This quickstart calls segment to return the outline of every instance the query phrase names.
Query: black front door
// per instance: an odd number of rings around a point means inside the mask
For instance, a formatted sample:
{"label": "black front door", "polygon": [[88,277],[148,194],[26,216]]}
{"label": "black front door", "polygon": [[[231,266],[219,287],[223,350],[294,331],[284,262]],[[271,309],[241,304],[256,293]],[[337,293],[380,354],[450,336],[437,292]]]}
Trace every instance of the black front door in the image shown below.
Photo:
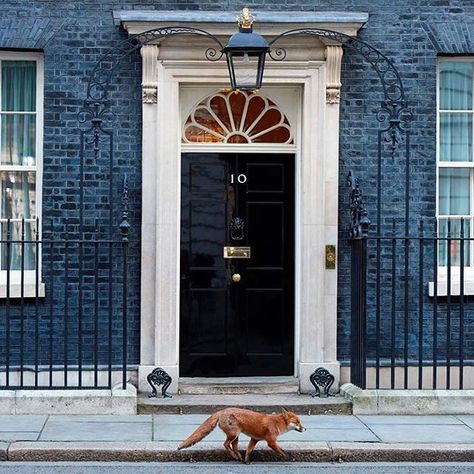
{"label": "black front door", "polygon": [[[293,373],[294,310],[294,154],[281,154],[183,153],[182,158],[181,245],[180,360],[180,376],[220,376],[289,375]],[[224,247],[234,247],[227,250],[228,257],[238,253],[251,258],[224,258]]]}

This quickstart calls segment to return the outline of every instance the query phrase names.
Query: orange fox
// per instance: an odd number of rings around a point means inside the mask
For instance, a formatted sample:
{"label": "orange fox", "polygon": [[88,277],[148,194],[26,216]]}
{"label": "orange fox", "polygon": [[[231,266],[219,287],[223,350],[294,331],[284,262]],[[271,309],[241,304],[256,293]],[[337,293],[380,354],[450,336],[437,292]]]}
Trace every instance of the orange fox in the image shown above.
{"label": "orange fox", "polygon": [[266,441],[269,447],[281,455],[286,457],[286,454],[277,443],[278,436],[288,431],[293,430],[300,432],[305,431],[298,416],[295,414],[285,409],[279,414],[267,415],[246,409],[236,408],[227,408],[213,414],[186,439],[179,445],[178,450],[192,446],[211,433],[218,424],[227,437],[224,443],[224,447],[234,459],[244,461],[238,449],[238,439],[240,434],[243,433],[251,438],[247,447],[245,458],[245,463],[249,463],[249,458],[257,443],[262,440]]}

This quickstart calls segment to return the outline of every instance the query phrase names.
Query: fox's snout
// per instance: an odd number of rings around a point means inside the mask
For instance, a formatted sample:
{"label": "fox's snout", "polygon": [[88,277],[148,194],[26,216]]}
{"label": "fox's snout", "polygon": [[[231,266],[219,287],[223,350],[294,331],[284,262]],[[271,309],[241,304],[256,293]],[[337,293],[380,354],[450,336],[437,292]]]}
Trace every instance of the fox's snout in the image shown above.
{"label": "fox's snout", "polygon": [[303,432],[307,430],[306,429],[304,426],[300,425],[300,426],[295,427],[295,430],[299,432]]}

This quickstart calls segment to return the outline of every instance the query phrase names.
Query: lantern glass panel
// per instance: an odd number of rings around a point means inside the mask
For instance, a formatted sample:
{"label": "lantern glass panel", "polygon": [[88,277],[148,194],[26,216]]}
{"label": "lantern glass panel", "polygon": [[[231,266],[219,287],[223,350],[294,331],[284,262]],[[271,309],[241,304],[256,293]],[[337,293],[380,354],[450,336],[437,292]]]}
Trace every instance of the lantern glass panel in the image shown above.
{"label": "lantern glass panel", "polygon": [[251,55],[247,53],[241,54],[234,54],[232,56],[235,78],[236,88],[243,90],[252,90],[258,88],[259,66],[259,56]]}

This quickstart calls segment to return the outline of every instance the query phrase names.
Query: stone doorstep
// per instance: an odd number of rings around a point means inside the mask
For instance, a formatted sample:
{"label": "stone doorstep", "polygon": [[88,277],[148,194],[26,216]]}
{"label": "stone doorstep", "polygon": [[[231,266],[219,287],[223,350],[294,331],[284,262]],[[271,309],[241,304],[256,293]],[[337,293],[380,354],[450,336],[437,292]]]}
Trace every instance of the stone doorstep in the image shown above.
{"label": "stone doorstep", "polygon": [[341,386],[340,392],[352,405],[353,414],[358,415],[441,415],[474,414],[474,390],[375,390],[363,390],[350,383]]}
{"label": "stone doorstep", "polygon": [[297,394],[299,387],[298,379],[294,377],[229,377],[225,378],[179,378],[179,394],[200,395],[228,395],[251,394]]}
{"label": "stone doorstep", "polygon": [[69,415],[90,414],[123,415],[137,414],[137,390],[133,385],[127,384],[126,390],[122,390],[122,386],[118,385],[109,390],[32,390],[0,391],[0,414],[17,414],[32,415],[65,414]]}
{"label": "stone doorstep", "polygon": [[340,396],[325,398],[312,397],[307,394],[300,395],[294,394],[252,394],[230,395],[173,395],[173,398],[160,398],[150,399],[147,395],[141,394],[138,398],[138,414],[210,414],[222,409],[234,406],[246,408],[262,412],[270,413],[278,411],[283,407],[298,414],[310,414],[314,415],[321,414],[344,415],[352,414],[352,406],[351,402]]}
{"label": "stone doorstep", "polygon": [[[162,442],[123,443],[109,442],[15,442],[11,443],[0,443],[0,459],[11,461],[78,461],[116,462],[137,461],[178,461],[187,462],[192,461],[223,462],[235,463],[223,448],[221,443],[202,442],[190,449],[181,451],[176,451],[176,443]],[[344,443],[308,442],[304,443],[282,442],[281,445],[288,455],[287,461],[311,462],[465,462],[474,460],[474,444],[441,444],[437,445],[415,444]],[[252,456],[252,462],[282,462],[282,458],[262,444],[258,445]]]}

